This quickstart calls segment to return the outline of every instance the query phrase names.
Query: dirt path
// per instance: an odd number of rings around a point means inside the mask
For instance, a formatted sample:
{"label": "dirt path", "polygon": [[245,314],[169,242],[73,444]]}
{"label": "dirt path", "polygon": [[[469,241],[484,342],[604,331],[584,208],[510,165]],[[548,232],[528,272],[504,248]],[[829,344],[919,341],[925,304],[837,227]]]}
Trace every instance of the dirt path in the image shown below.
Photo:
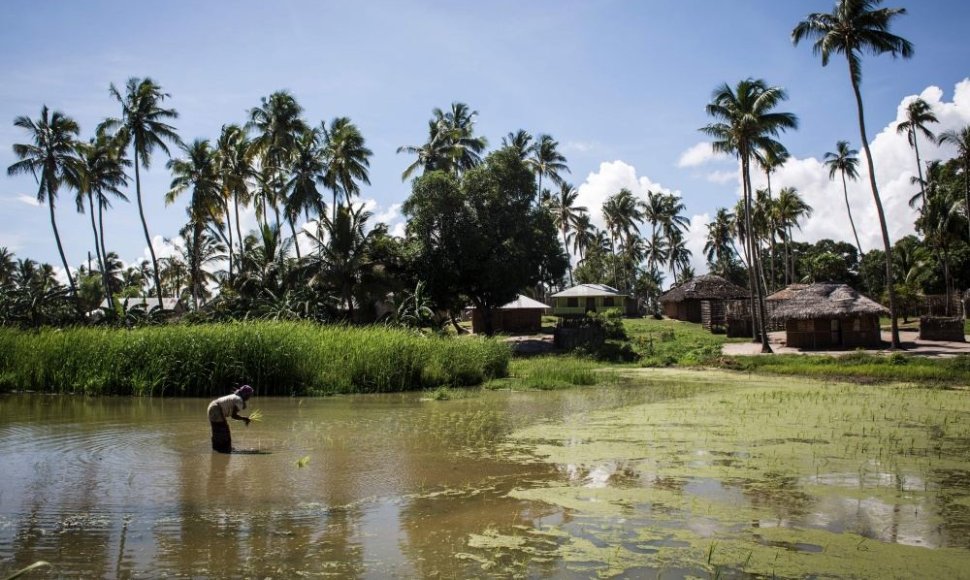
{"label": "dirt path", "polygon": [[[900,338],[905,353],[934,358],[947,358],[962,355],[970,355],[970,342],[927,341],[918,339],[918,331],[900,331]],[[855,349],[845,350],[803,350],[785,346],[785,331],[769,332],[769,343],[776,354],[832,355],[837,356],[848,354],[857,351]],[[724,343],[722,350],[723,355],[760,355],[761,346],[760,342]],[[884,349],[869,349],[865,352],[876,354],[889,354],[890,332],[884,331],[882,335]]]}

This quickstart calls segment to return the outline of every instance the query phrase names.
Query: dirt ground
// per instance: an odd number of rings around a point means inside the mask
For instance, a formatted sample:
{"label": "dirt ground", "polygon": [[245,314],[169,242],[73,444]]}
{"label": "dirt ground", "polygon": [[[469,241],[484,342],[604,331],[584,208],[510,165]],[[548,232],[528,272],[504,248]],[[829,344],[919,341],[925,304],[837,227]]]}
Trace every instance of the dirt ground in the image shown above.
{"label": "dirt ground", "polygon": [[[970,355],[970,342],[928,341],[918,339],[918,331],[910,331],[900,330],[900,339],[905,353],[910,354],[938,358],[954,357],[963,354]],[[822,351],[818,350],[804,350],[785,346],[785,331],[769,332],[769,342],[775,354],[841,355],[857,351],[855,349]],[[744,343],[728,343],[723,345],[722,350],[723,355],[760,355],[761,343],[747,342]],[[889,352],[890,334],[887,330],[882,332],[883,349],[868,349],[867,352],[878,354]]]}

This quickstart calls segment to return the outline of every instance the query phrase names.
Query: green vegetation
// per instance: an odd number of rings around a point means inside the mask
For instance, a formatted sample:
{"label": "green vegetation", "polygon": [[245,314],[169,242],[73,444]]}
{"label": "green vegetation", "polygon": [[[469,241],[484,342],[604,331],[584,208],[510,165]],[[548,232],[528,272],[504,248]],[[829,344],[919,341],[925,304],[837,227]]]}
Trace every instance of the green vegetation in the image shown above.
{"label": "green vegetation", "polygon": [[549,390],[579,386],[587,386],[616,381],[616,374],[605,369],[605,365],[585,358],[568,356],[545,356],[513,359],[508,378],[493,380],[486,384],[486,388],[495,389],[511,388],[522,389]]}
{"label": "green vegetation", "polygon": [[223,394],[235,383],[250,383],[263,395],[318,394],[402,391],[450,385],[474,385],[506,374],[510,357],[509,347],[497,341],[470,337],[452,339],[426,336],[412,331],[389,328],[323,327],[307,323],[271,322],[253,322],[216,325],[149,327],[129,331],[100,328],[75,328],[34,332],[0,329],[0,391],[19,389],[61,393],[208,396]]}
{"label": "green vegetation", "polygon": [[746,341],[751,339],[729,339],[725,336],[711,333],[698,324],[666,319],[662,320],[645,318],[624,320],[624,325],[634,349],[641,357],[639,364],[646,367],[693,366],[709,366],[717,364],[721,356],[721,345],[728,341]]}
{"label": "green vegetation", "polygon": [[838,356],[778,355],[768,357],[733,357],[723,360],[722,364],[727,368],[744,371],[786,375],[799,375],[868,382],[882,382],[899,381],[929,384],[960,385],[970,383],[970,357],[965,356],[943,359],[934,359],[897,353],[886,356],[859,352]]}

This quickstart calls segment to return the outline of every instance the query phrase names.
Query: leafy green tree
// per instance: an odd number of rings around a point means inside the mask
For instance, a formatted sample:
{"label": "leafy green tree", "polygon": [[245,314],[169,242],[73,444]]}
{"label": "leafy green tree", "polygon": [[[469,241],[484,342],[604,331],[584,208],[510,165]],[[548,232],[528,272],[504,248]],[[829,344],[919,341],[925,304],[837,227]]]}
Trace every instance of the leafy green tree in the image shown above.
{"label": "leafy green tree", "polygon": [[[861,140],[867,161],[870,184],[879,220],[885,250],[886,280],[894,281],[891,242],[875,175],[875,169],[866,132],[863,102],[860,87],[862,79],[861,55],[866,51],[876,55],[887,53],[909,59],[913,53],[912,44],[907,40],[889,32],[893,20],[906,12],[904,8],[877,8],[883,0],[839,0],[831,13],[813,13],[796,25],[791,34],[792,41],[796,46],[802,39],[814,39],[813,52],[821,57],[822,66],[826,66],[832,54],[843,54],[847,59],[850,79],[856,102]],[[892,323],[891,340],[893,350],[901,347],[896,317],[895,292],[893,284],[889,283],[887,287]]]}
{"label": "leafy green tree", "polygon": [[166,122],[178,118],[177,110],[162,108],[161,103],[171,96],[161,91],[161,87],[149,78],[140,79],[132,77],[127,82],[123,96],[113,83],[109,88],[109,93],[118,101],[122,108],[122,118],[108,118],[103,125],[106,130],[118,129],[118,137],[125,147],[132,145],[135,176],[136,197],[144,235],[150,253],[157,295],[160,304],[162,296],[158,263],[145,217],[140,184],[140,168],[149,169],[154,151],[159,149],[169,156],[169,151],[166,142],[178,145],[182,143],[173,126]]}
{"label": "leafy green tree", "polygon": [[[957,148],[957,154],[963,167],[964,185],[964,206],[970,213],[970,125],[966,125],[961,130],[949,130],[939,135],[938,142],[941,145],[951,144]],[[968,241],[970,241],[970,220],[968,220]]]}
{"label": "leafy green tree", "polygon": [[559,243],[556,228],[548,212],[535,205],[536,191],[532,173],[514,150],[506,149],[491,153],[482,165],[464,173],[459,181],[455,176],[436,171],[428,173],[414,181],[411,195],[404,204],[404,213],[409,216],[408,235],[413,248],[420,279],[426,280],[430,294],[438,305],[451,304],[456,296],[465,295],[482,314],[486,334],[493,333],[492,313],[494,309],[510,301],[524,288],[562,277],[566,269],[566,258]]}
{"label": "leafy green tree", "polygon": [[744,227],[743,231],[748,243],[749,277],[753,299],[752,312],[757,308],[757,321],[762,344],[762,352],[768,353],[772,352],[768,341],[764,300],[764,290],[759,283],[763,278],[752,221],[752,191],[750,173],[750,163],[756,152],[778,148],[776,137],[783,131],[797,128],[797,118],[794,114],[775,110],[779,103],[787,99],[785,91],[778,87],[770,87],[762,80],[745,79],[739,82],[734,89],[725,83],[713,91],[711,103],[706,108],[707,112],[715,121],[700,130],[714,138],[712,146],[716,152],[735,154],[741,162]]}
{"label": "leafy green tree", "polygon": [[[950,251],[959,240],[966,223],[962,197],[953,185],[955,175],[946,176],[947,166],[935,160],[929,167],[925,196],[926,202],[920,216],[916,221],[916,229],[924,234],[926,244],[937,251],[944,275],[944,292],[948,297],[953,293],[950,271]],[[946,314],[949,315],[950,300],[946,300]]]}
{"label": "leafy green tree", "polygon": [[71,296],[77,297],[76,286],[65,256],[55,218],[55,206],[58,194],[62,185],[79,189],[81,185],[80,173],[82,163],[77,153],[77,139],[80,129],[75,121],[59,111],[51,111],[44,105],[37,121],[26,116],[17,117],[14,122],[15,126],[27,131],[29,143],[18,143],[13,145],[13,152],[19,160],[7,168],[8,175],[32,174],[38,182],[37,201],[48,205],[51,223],[58,251],[69,283]]}
{"label": "leafy green tree", "polygon": [[915,152],[920,190],[920,198],[924,207],[926,203],[925,184],[918,146],[918,135],[922,134],[932,142],[936,142],[936,136],[926,126],[931,123],[938,123],[938,120],[928,103],[921,98],[917,98],[908,104],[906,111],[906,119],[897,125],[897,133],[907,135],[908,142]]}

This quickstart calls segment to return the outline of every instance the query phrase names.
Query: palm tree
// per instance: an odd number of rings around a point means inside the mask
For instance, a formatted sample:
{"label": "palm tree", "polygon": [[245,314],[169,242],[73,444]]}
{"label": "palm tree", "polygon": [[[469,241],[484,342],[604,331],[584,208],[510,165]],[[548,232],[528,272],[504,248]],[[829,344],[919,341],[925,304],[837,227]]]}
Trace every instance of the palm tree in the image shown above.
{"label": "palm tree", "polygon": [[961,195],[949,186],[942,174],[944,165],[937,160],[929,164],[926,196],[927,202],[920,217],[916,222],[916,228],[924,233],[926,244],[937,250],[943,267],[946,299],[946,314],[949,315],[951,290],[950,259],[949,255],[951,247],[960,237],[964,219]]}
{"label": "palm tree", "polygon": [[803,200],[794,187],[786,187],[781,189],[775,205],[777,213],[778,226],[784,237],[786,261],[786,282],[795,280],[795,269],[790,250],[790,244],[792,236],[792,228],[800,228],[800,221],[812,216],[813,208]]}
{"label": "palm tree", "polygon": [[516,150],[520,159],[524,161],[528,158],[529,154],[533,152],[534,146],[532,135],[523,129],[517,131],[508,133],[502,140],[502,148],[508,148],[510,147]]}
{"label": "palm tree", "polygon": [[337,219],[337,196],[339,192],[349,206],[352,197],[361,193],[358,181],[370,185],[368,170],[372,151],[365,146],[365,140],[356,126],[346,116],[332,119],[329,129],[322,125],[324,158],[326,167],[323,177],[323,183],[333,191],[333,221]]}
{"label": "palm tree", "polygon": [[134,155],[136,197],[144,234],[151,258],[157,295],[160,305],[162,297],[158,264],[145,217],[140,184],[140,167],[149,169],[153,152],[157,147],[169,156],[169,150],[165,141],[181,146],[181,140],[176,133],[174,128],[165,121],[178,118],[178,114],[175,110],[162,108],[161,103],[171,95],[163,92],[160,86],[149,78],[140,79],[132,77],[127,82],[124,97],[112,83],[109,88],[109,93],[122,105],[122,117],[109,119],[103,124],[106,129],[118,128],[119,138],[125,147],[132,144]]}
{"label": "palm tree", "polygon": [[542,176],[547,176],[555,183],[560,185],[563,181],[562,173],[570,173],[567,163],[567,159],[558,151],[558,143],[550,135],[542,134],[538,138],[532,149],[532,155],[526,161],[536,174],[538,179],[537,192],[541,199],[543,195],[542,186]]}
{"label": "palm tree", "polygon": [[186,245],[192,251],[188,258],[193,302],[195,309],[199,308],[200,289],[202,277],[202,257],[198,251],[203,247],[201,238],[208,222],[217,220],[223,209],[222,187],[219,177],[219,170],[216,150],[211,147],[208,140],[198,139],[187,146],[183,146],[187,159],[171,159],[167,165],[173,175],[170,188],[165,197],[166,204],[171,204],[184,192],[191,189],[191,198],[187,210],[191,235]]}
{"label": "palm tree", "polygon": [[678,277],[678,267],[682,273],[688,269],[690,265],[690,260],[692,253],[686,246],[686,242],[681,232],[677,231],[672,235],[667,238],[669,247],[668,252],[668,264],[671,270],[672,276],[677,281],[682,280],[682,277]]}
{"label": "palm tree", "polygon": [[[588,212],[587,207],[574,205],[579,192],[573,185],[564,182],[561,186],[559,194],[550,200],[548,207],[552,214],[554,223],[561,232],[563,237],[563,246],[568,254],[569,246],[567,236],[569,231],[576,229],[580,217]],[[573,285],[571,260],[569,265],[570,285]]]}
{"label": "palm tree", "polygon": [[267,180],[264,201],[269,201],[275,213],[277,226],[279,226],[279,204],[282,200],[285,176],[289,171],[300,136],[308,130],[308,126],[301,117],[303,110],[294,97],[288,91],[276,91],[268,97],[262,97],[260,106],[250,109],[250,118],[247,128],[255,130],[257,134],[251,144],[261,156],[262,169],[266,171]]}
{"label": "palm tree", "polygon": [[829,169],[829,179],[834,179],[837,173],[841,174],[846,208],[861,261],[863,253],[851,212],[847,191],[847,178],[854,181],[858,179],[858,151],[851,149],[848,142],[844,140],[837,141],[835,152],[826,152],[824,156],[824,163]]}
{"label": "palm tree", "polygon": [[735,232],[735,215],[725,208],[719,208],[713,221],[707,224],[707,236],[704,248],[705,256],[710,264],[723,264],[730,260],[734,254],[733,240]]}
{"label": "palm tree", "polygon": [[[103,209],[110,206],[109,194],[117,198],[127,201],[127,197],[118,189],[129,182],[124,168],[130,165],[129,161],[123,157],[123,152],[114,139],[102,130],[86,145],[79,145],[79,153],[82,158],[79,175],[80,181],[76,202],[79,213],[83,213],[85,198],[88,203],[96,253],[101,272],[105,295],[109,305],[113,304],[113,300],[106,261],[107,254],[103,246]],[[95,197],[97,198],[99,218],[101,225],[100,235],[95,219]]]}
{"label": "palm tree", "polygon": [[481,164],[481,154],[487,147],[487,140],[483,137],[474,137],[474,122],[479,112],[470,110],[467,104],[458,102],[453,102],[449,111],[445,112],[438,108],[433,109],[433,119],[437,126],[438,130],[444,137],[449,146],[454,168],[458,174]]}
{"label": "palm tree", "polygon": [[[938,141],[939,145],[950,144],[957,147],[957,154],[963,163],[964,183],[964,197],[965,209],[970,217],[970,125],[966,125],[961,130],[949,130],[939,135]],[[970,239],[970,219],[968,219],[968,239]]]}
{"label": "palm tree", "polygon": [[20,116],[15,119],[14,125],[28,132],[29,143],[13,144],[13,151],[19,160],[7,168],[8,175],[31,174],[39,184],[37,201],[48,204],[51,223],[57,247],[69,284],[72,297],[77,298],[77,290],[64,253],[55,218],[55,205],[60,187],[64,185],[78,189],[80,185],[81,160],[78,156],[76,139],[79,134],[79,126],[74,120],[59,111],[51,112],[45,104],[41,110],[40,116],[36,121],[26,116]]}
{"label": "palm tree", "polygon": [[573,250],[580,255],[580,262],[584,261],[587,250],[595,243],[596,235],[596,230],[591,221],[590,215],[586,212],[580,212],[573,224],[574,233],[573,240]]}
{"label": "palm tree", "polygon": [[241,248],[243,239],[239,211],[239,204],[247,205],[251,200],[251,193],[249,189],[249,183],[257,174],[252,160],[254,151],[244,129],[237,125],[223,125],[217,145],[220,180],[223,188],[222,195],[224,201],[227,220],[229,260],[229,276],[233,277],[235,259],[232,238],[232,228],[229,222],[229,204],[231,199],[235,219],[236,237]]}
{"label": "palm tree", "polygon": [[418,157],[412,164],[408,166],[402,174],[402,181],[406,180],[419,169],[426,173],[431,171],[440,170],[453,173],[452,165],[451,148],[444,133],[440,131],[437,123],[433,119],[428,122],[429,135],[427,142],[420,146],[402,146],[397,148],[396,152],[413,154]]}
{"label": "palm tree", "polygon": [[[340,207],[335,222],[324,216],[320,226],[321,232],[314,238],[322,247],[319,256],[319,272],[310,283],[330,285],[338,292],[346,306],[349,320],[354,320],[354,288],[371,267],[370,247],[374,238],[383,232],[379,227],[367,232],[367,222],[373,216],[362,205],[356,208],[351,205]],[[324,233],[327,239],[324,244]]]}
{"label": "palm tree", "polygon": [[296,150],[291,176],[285,187],[286,197],[285,214],[293,236],[297,259],[301,259],[295,226],[295,222],[301,214],[305,214],[308,219],[311,211],[318,215],[322,214],[325,210],[325,205],[321,194],[317,188],[317,183],[322,182],[326,166],[324,158],[324,152],[319,145],[320,134],[314,130],[309,130],[301,137]]}
{"label": "palm tree", "polygon": [[618,276],[616,270],[617,255],[616,250],[616,241],[618,237],[628,246],[631,237],[638,233],[638,226],[643,220],[643,213],[640,204],[630,190],[623,188],[619,192],[608,198],[603,207],[603,216],[610,236],[611,246],[611,254],[613,255],[614,285],[618,286]]}
{"label": "palm tree", "polygon": [[0,246],[0,289],[9,285],[13,282],[13,277],[17,263],[13,252],[9,251],[7,247],[3,246]]}
{"label": "palm tree", "polygon": [[717,121],[700,129],[715,139],[712,145],[715,151],[735,154],[741,162],[743,192],[745,231],[747,235],[749,263],[749,282],[753,299],[757,308],[763,353],[772,352],[768,341],[764,298],[759,280],[763,278],[752,223],[752,191],[750,173],[750,162],[755,153],[778,148],[775,138],[783,130],[798,128],[795,114],[773,111],[781,101],[788,99],[785,91],[778,87],[770,87],[762,80],[746,79],[738,83],[734,90],[727,83],[714,90],[711,103],[707,107],[707,113]]}
{"label": "palm tree", "polygon": [[922,170],[922,166],[919,153],[917,134],[921,133],[930,140],[936,142],[936,136],[925,126],[930,123],[937,123],[938,121],[929,104],[921,98],[917,98],[907,106],[906,115],[906,120],[897,125],[897,134],[906,134],[910,146],[914,148],[920,186],[920,195],[922,203],[925,207],[926,202],[925,187]]}
{"label": "palm tree", "polygon": [[862,77],[861,54],[868,51],[876,55],[884,53],[909,59],[913,53],[912,44],[905,39],[889,32],[892,21],[896,16],[905,14],[905,8],[878,8],[882,0],[839,0],[832,13],[813,13],[793,29],[791,36],[795,45],[804,38],[814,38],[813,52],[821,57],[822,65],[827,66],[831,54],[844,54],[848,63],[850,79],[856,101],[861,139],[867,162],[871,189],[877,210],[884,244],[886,270],[892,333],[892,349],[900,348],[893,274],[892,246],[876,180],[874,165],[865,128],[864,111],[860,87]]}

